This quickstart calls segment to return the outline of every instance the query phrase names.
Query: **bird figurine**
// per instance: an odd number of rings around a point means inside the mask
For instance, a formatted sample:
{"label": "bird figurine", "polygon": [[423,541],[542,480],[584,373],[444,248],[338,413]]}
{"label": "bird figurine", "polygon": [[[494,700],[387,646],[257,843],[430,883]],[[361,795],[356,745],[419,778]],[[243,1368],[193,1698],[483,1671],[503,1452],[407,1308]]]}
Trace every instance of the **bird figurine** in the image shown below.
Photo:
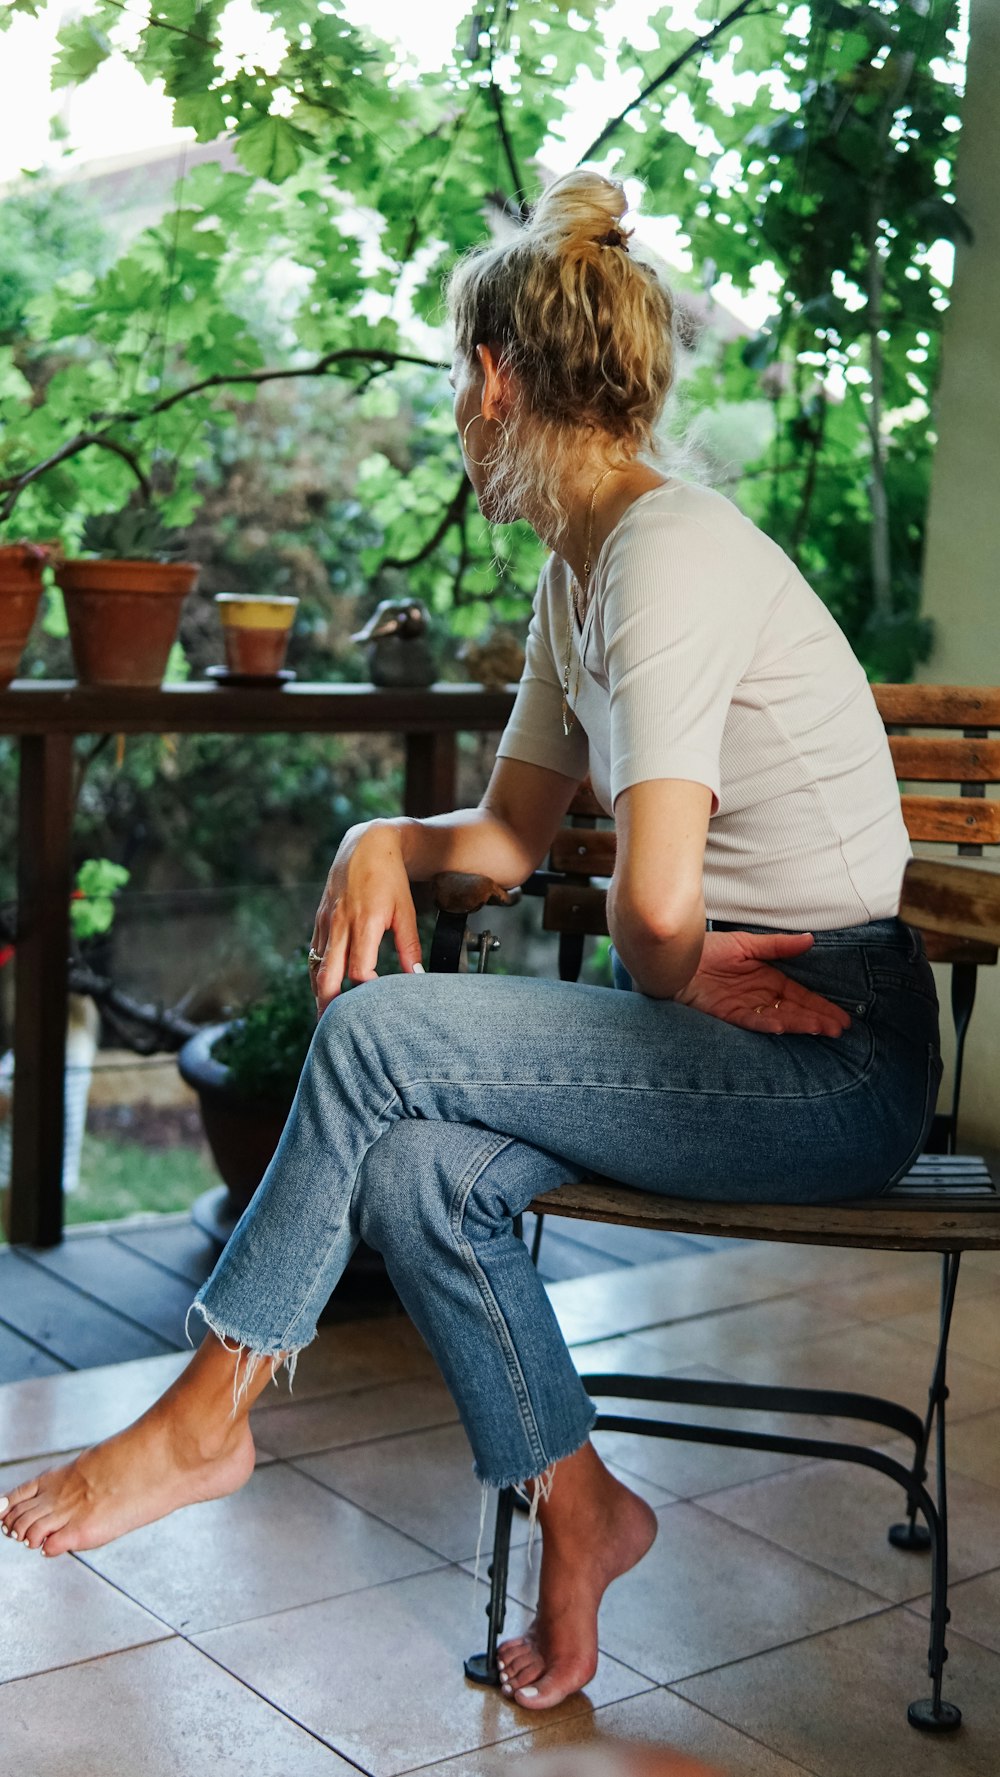
{"label": "bird figurine", "polygon": [[420,600],[389,598],[381,601],[365,626],[350,638],[367,649],[370,678],[375,685],[387,688],[428,687],[437,677],[437,663],[428,632],[430,619],[426,606]]}
{"label": "bird figurine", "polygon": [[458,651],[458,657],[470,678],[489,689],[503,689],[508,685],[519,681],[524,666],[525,652],[523,645],[508,629],[492,628],[478,641],[466,641]]}

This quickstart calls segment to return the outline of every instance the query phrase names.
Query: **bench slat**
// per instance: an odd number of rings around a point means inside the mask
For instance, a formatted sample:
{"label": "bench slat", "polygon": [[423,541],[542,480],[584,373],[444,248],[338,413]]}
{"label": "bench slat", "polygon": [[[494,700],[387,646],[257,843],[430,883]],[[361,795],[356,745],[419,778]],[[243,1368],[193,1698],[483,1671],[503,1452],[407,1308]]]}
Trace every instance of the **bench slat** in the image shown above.
{"label": "bench slat", "polygon": [[950,738],[917,738],[890,735],[889,744],[898,778],[916,781],[950,783],[976,782],[989,783],[1000,782],[1000,741]]}
{"label": "bench slat", "polygon": [[967,728],[972,727],[1000,727],[1000,688],[951,686],[918,684],[908,685],[872,685],[875,701],[885,724],[901,726]]}
{"label": "bench slat", "polygon": [[553,840],[550,852],[550,864],[553,869],[572,874],[610,876],[614,870],[616,851],[616,834],[610,830],[561,828]]}
{"label": "bench slat", "polygon": [[990,844],[1000,842],[1000,802],[972,797],[936,797],[920,795],[903,795],[901,799],[903,815],[911,840],[932,842]]}

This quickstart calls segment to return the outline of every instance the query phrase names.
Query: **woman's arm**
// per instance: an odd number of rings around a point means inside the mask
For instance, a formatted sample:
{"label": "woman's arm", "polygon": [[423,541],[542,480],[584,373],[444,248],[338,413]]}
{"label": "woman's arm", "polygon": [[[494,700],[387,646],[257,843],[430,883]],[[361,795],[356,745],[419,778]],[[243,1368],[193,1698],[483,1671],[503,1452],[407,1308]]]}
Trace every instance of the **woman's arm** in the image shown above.
{"label": "woman's arm", "polygon": [[709,787],[683,779],[654,779],[626,788],[616,799],[617,856],[607,904],[608,925],[614,946],[639,990],[654,998],[672,998],[692,979],[698,967],[705,937],[705,912],[702,888],[703,861],[713,797]]}
{"label": "woman's arm", "polygon": [[486,875],[507,888],[522,883],[545,858],[577,788],[577,780],[550,769],[514,759],[498,759],[479,807],[420,819],[394,818],[387,823],[397,832],[409,880],[422,882],[445,870]]}
{"label": "woman's arm", "polygon": [[683,1004],[758,1034],[806,1034],[838,1037],[851,1022],[845,1010],[775,969],[774,963],[801,955],[814,944],[810,933],[705,933],[702,870],[713,792],[694,781],[665,779],[645,781],[620,793],[615,805],[618,840],[617,862],[608,899],[608,924],[615,947],[638,988],[652,998],[678,998]]}
{"label": "woman's arm", "polygon": [[546,854],[576,789],[576,781],[560,773],[519,761],[500,759],[479,808],[417,820],[404,817],[373,821],[350,829],[338,848],[314,922],[312,948],[324,959],[313,979],[319,1011],[340,993],[345,978],[359,983],[375,977],[379,944],[390,929],[405,973],[421,967],[421,954],[410,884],[448,870],[486,875],[507,887],[523,882]]}

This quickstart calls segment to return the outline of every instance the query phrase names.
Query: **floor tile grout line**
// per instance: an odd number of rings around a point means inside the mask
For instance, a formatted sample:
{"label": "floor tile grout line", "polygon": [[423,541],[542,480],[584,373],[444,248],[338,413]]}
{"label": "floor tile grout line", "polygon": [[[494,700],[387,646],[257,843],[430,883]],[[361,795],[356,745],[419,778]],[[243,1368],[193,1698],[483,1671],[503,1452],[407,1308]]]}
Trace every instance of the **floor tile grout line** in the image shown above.
{"label": "floor tile grout line", "polygon": [[[873,1598],[878,1605],[894,1608],[901,1601],[889,1599],[864,1584],[825,1566],[813,1557],[788,1548],[771,1537],[726,1518],[721,1513],[713,1512],[711,1508],[692,1500],[681,1502],[715,1520],[754,1537],[766,1547],[800,1562],[827,1578],[833,1578],[851,1586]],[[668,1507],[655,1508],[666,1511]]]}
{"label": "floor tile grout line", "polygon": [[325,1455],[336,1455],[350,1450],[368,1448],[377,1443],[390,1443],[406,1437],[419,1436],[425,1432],[445,1430],[460,1424],[461,1420],[457,1417],[451,1419],[433,1422],[426,1425],[409,1427],[405,1430],[373,1434],[350,1443],[343,1443],[324,1446],[316,1450],[307,1450],[288,1455],[268,1449],[259,1436],[255,1435],[255,1446],[267,1454],[274,1456],[276,1460],[294,1464]]}
{"label": "floor tile grout line", "polygon": [[130,1592],[121,1580],[113,1579],[85,1561],[87,1551],[72,1554],[97,1578],[103,1580],[130,1602],[164,1624],[170,1634],[198,1646],[194,1638],[241,1628],[298,1610],[309,1609],[326,1603],[335,1602],[446,1570],[455,1564],[437,1554],[435,1564],[382,1580],[371,1581],[313,1599],[302,1600],[244,1618],[197,1628],[179,1627],[171,1623],[157,1610]]}
{"label": "floor tile grout line", "polygon": [[[822,1777],[811,1767],[803,1766],[795,1761],[787,1758],[780,1748],[752,1733],[745,1727],[734,1724],[703,1703],[684,1696],[674,1687],[678,1684],[687,1683],[688,1679],[681,1679],[660,1687],[672,1695],[677,1696],[679,1700],[700,1711],[724,1727],[739,1734],[757,1746],[790,1764],[797,1773],[801,1772],[803,1777]],[[721,1666],[712,1670],[724,1670]]]}
{"label": "floor tile grout line", "polygon": [[475,1557],[456,1557],[449,1555],[416,1537],[410,1532],[401,1530],[398,1525],[366,1505],[362,1505],[348,1495],[342,1493],[330,1483],[308,1473],[299,1466],[300,1462],[308,1459],[277,1458],[276,1461],[302,1475],[304,1479],[314,1482],[337,1499],[368,1516],[375,1522],[406,1538],[436,1557],[438,1561],[450,1565],[460,1565],[462,1561]]}
{"label": "floor tile grout line", "polygon": [[359,1773],[359,1777],[376,1777],[373,1773],[331,1743],[245,1678],[234,1672],[209,1650],[201,1646],[179,1631],[178,1638],[191,1648],[195,1654],[207,1660],[230,1680],[261,1701],[276,1714],[306,1735],[317,1744]]}
{"label": "floor tile grout line", "polygon": [[166,1645],[169,1641],[182,1638],[172,1628],[167,1634],[81,1658],[64,1661],[52,1666],[39,1669],[33,1672],[17,1674],[5,1679],[0,1679],[0,1691],[7,1685],[66,1671],[73,1668],[91,1664],[97,1660],[110,1659],[148,1647],[155,1647]]}
{"label": "floor tile grout line", "polygon": [[[678,1687],[778,1653],[819,1640],[823,1637],[857,1627],[906,1608],[904,1604],[884,1601],[880,1609],[849,1617],[837,1622],[773,1644],[702,1669],[662,1682],[664,1687],[683,1695]],[[926,1677],[923,1666],[920,1673]],[[684,1701],[695,1701],[691,1697]]]}

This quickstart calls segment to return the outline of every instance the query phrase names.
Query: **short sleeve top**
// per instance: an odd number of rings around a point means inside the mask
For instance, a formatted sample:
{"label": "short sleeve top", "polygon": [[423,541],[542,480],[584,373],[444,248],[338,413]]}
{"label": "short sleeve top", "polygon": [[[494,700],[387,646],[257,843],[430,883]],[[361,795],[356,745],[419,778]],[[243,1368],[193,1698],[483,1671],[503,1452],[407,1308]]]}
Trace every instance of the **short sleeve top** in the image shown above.
{"label": "short sleeve top", "polygon": [[[688,779],[709,787],[713,800],[704,864],[705,909],[710,918],[798,929],[828,929],[895,915],[910,849],[885,732],[865,675],[834,619],[784,552],[719,493],[675,480],[636,499],[608,537],[594,565],[582,633],[572,618],[572,574],[555,554],[542,570],[529,631],[525,670],[497,756],[528,761],[580,779],[589,772],[595,793],[609,814],[623,789],[651,779]],[[573,726],[563,731],[562,700],[567,649]]]}

